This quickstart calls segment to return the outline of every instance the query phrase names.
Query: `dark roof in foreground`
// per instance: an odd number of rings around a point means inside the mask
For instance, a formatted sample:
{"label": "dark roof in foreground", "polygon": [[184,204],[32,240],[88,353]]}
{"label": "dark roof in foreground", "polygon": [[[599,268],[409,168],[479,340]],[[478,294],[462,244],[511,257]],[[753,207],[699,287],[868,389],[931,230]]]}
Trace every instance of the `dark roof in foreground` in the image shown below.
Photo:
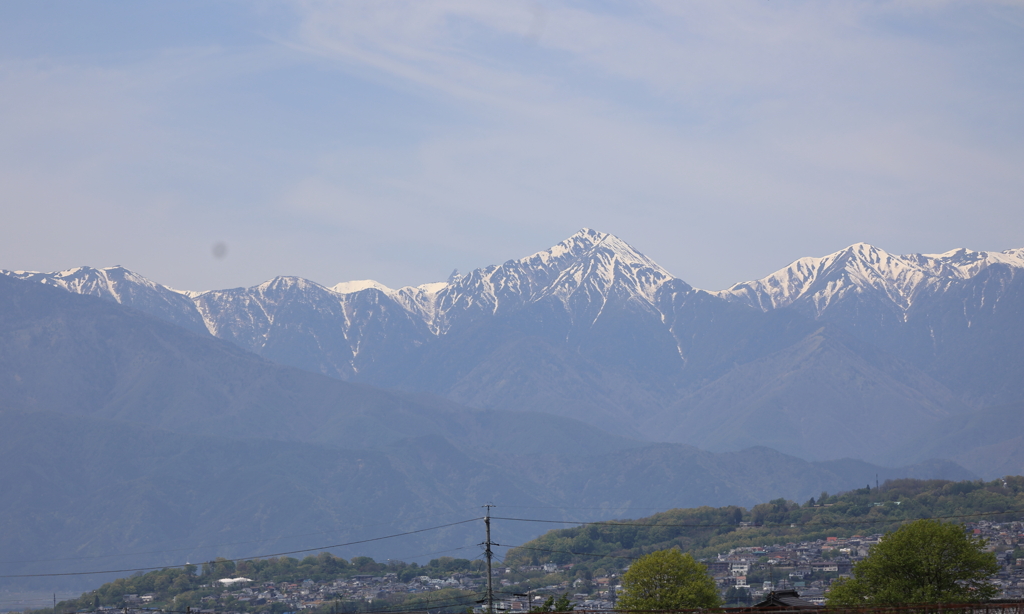
{"label": "dark roof in foreground", "polygon": [[803,609],[821,609],[821,606],[815,604],[800,598],[799,594],[794,590],[780,590],[770,592],[764,600],[751,607],[755,610],[772,609],[796,610]]}

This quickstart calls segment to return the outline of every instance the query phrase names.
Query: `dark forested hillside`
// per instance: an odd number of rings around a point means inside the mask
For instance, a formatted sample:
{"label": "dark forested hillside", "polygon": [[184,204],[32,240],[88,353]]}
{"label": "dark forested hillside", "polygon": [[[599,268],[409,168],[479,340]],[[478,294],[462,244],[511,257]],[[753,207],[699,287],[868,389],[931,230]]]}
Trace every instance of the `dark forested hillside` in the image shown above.
{"label": "dark forested hillside", "polygon": [[[500,569],[513,571],[506,576],[524,584],[498,593],[505,595],[538,584],[591,578],[619,570],[644,553],[676,546],[701,558],[736,547],[756,546],[886,532],[911,519],[941,517],[953,522],[1014,520],[1024,515],[1024,477],[1012,476],[991,482],[899,479],[886,481],[880,488],[865,487],[836,495],[822,493],[802,504],[780,498],[748,508],[734,506],[675,509],[632,520],[608,521],[552,531],[507,552]],[[156,570],[117,579],[58,606],[58,612],[126,606],[125,595],[147,595],[152,598],[151,607],[175,608],[216,606],[220,610],[270,613],[284,611],[289,600],[302,600],[313,610],[358,612],[385,607],[404,610],[430,606],[460,611],[479,598],[484,584],[484,563],[479,558],[442,556],[422,565],[391,558],[384,563],[358,554],[347,560],[322,551],[295,558],[286,556],[234,561],[220,558],[198,565]],[[510,518],[503,515],[532,508],[522,506],[496,507],[492,523],[497,526],[544,520],[530,516]],[[221,586],[218,579],[239,577],[240,587],[260,587],[255,591]],[[527,570],[552,561],[558,570],[531,573]],[[387,585],[387,595],[361,587]],[[312,589],[319,584],[319,592],[301,596],[302,587]],[[421,580],[446,581],[444,590]],[[274,595],[272,599],[256,599],[262,592]]]}
{"label": "dark forested hillside", "polygon": [[1024,514],[1024,476],[1009,476],[992,482],[901,479],[887,481],[878,488],[870,486],[834,495],[824,492],[801,503],[779,498],[746,509],[734,506],[676,509],[633,520],[601,522],[579,527],[553,530],[509,552],[505,561],[510,564],[571,563],[582,568],[621,568],[631,559],[652,551],[678,547],[701,558],[736,547],[816,540],[829,536],[867,535],[886,532],[909,520],[924,518],[937,518],[960,522],[982,519],[1004,521],[1020,519]]}

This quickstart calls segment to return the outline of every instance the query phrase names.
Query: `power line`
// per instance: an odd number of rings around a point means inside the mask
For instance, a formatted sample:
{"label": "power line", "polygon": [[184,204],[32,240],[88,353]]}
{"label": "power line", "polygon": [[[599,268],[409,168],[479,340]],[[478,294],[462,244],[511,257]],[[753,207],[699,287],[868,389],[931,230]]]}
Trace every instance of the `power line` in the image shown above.
{"label": "power line", "polygon": [[[485,519],[526,522],[581,525],[630,526],[656,528],[701,528],[736,527],[736,523],[705,523],[697,524],[639,523],[616,521],[575,521],[488,516],[489,515],[417,530],[344,543],[290,551],[229,559],[221,559],[225,562],[235,562],[325,550],[378,541],[440,529]],[[126,569],[54,573],[0,575],[0,578],[18,578],[72,576],[118,573],[128,573],[185,567],[190,564],[185,564]],[[815,528],[833,526],[875,524],[879,523],[892,524],[917,520],[904,518],[902,519],[879,519],[871,520],[765,524],[756,526],[786,528],[795,526]],[[521,546],[516,547],[491,543],[488,536],[487,546],[496,546],[565,554],[634,560],[635,557],[551,550]],[[1020,513],[1024,510],[1002,510],[930,517],[932,520],[976,517]],[[457,548],[445,552],[463,549]]]}
{"label": "power line", "polygon": [[406,555],[389,558],[388,560],[406,561],[404,559],[412,559],[439,554],[443,554],[472,548],[474,546],[464,546],[445,550],[418,554],[414,555]]}
{"label": "power line", "polygon": [[[1024,509],[1003,511],[981,512],[941,516],[934,516],[927,518],[905,518],[846,521],[830,521],[799,523],[779,523],[754,525],[750,528],[789,528],[794,526],[801,527],[818,527],[873,524],[889,524],[924,519],[935,520],[1009,514],[1018,513],[1024,513]],[[619,526],[630,526],[656,528],[699,528],[738,527],[737,523],[702,523],[698,524],[638,523],[619,521],[579,521],[498,517],[491,516],[495,520],[561,524]]]}
{"label": "power line", "polygon": [[[336,531],[319,531],[302,534],[268,537],[264,539],[205,545],[198,545],[190,547],[142,552],[122,553],[77,557],[71,557],[51,559],[16,561],[0,561],[0,565],[37,563],[82,560],[90,560],[102,558],[122,557],[190,551],[209,548],[214,548],[255,543],[262,543],[295,538],[336,533]],[[347,527],[351,529],[376,527],[395,524],[392,522],[378,523],[367,525],[354,525]],[[436,518],[436,516],[420,517],[415,520],[421,520],[425,518]]]}
{"label": "power line", "polygon": [[[233,562],[263,558],[275,557],[301,553],[318,551],[378,541],[459,525],[479,520],[483,517],[479,517],[423,529],[345,543],[298,550],[230,559],[222,559],[222,562]],[[191,564],[182,564],[130,569],[76,572],[8,575],[0,575],[0,578],[21,578],[91,575],[111,573],[132,573],[140,571],[150,571],[185,567]]]}
{"label": "power line", "polygon": [[[0,605],[15,604],[27,604],[41,602],[50,603],[51,599],[50,597],[43,597],[41,598],[24,599],[11,601],[0,601]],[[60,602],[79,598],[77,596],[61,597]]]}
{"label": "power line", "polygon": [[670,508],[666,510],[665,506],[657,507],[633,507],[628,505],[609,507],[573,507],[551,506],[529,506],[507,505],[501,505],[502,508],[531,509],[554,509],[567,511],[584,510],[610,511],[621,510],[658,510],[662,512],[670,511],[673,509],[687,509],[685,508]]}

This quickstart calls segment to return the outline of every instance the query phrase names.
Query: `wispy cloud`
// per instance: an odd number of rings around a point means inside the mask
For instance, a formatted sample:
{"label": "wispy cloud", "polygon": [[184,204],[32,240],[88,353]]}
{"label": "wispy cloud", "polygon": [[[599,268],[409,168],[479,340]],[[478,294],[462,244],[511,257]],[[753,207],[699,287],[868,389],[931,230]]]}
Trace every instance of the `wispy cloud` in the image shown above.
{"label": "wispy cloud", "polygon": [[[691,283],[714,288],[766,273],[792,259],[865,239],[893,251],[938,251],[965,244],[986,249],[1018,246],[1024,125],[1017,108],[1024,91],[1022,6],[1012,2],[569,2],[453,1],[295,2],[293,20],[256,19],[259,43],[164,46],[125,61],[85,54],[3,59],[0,137],[10,144],[0,172],[5,179],[0,198],[26,204],[5,236],[7,255],[47,252],[79,264],[91,257],[96,265],[129,251],[161,271],[181,270],[176,285],[206,287],[292,272],[331,284],[349,277],[380,276],[387,283],[414,283],[540,249],[585,225],[620,234]],[[43,234],[32,248],[21,231],[61,214],[73,217],[58,251]],[[167,240],[111,240],[104,252],[76,235],[107,236],[125,220],[131,228],[161,233]],[[206,272],[206,245],[228,234],[241,243],[217,273]],[[160,259],[188,244],[188,271]],[[77,203],[91,215],[68,212]]]}
{"label": "wispy cloud", "polygon": [[[667,242],[673,234],[695,226],[693,250],[676,252],[675,263],[692,261],[691,274],[703,264],[698,255],[732,240],[776,252],[780,243],[806,245],[814,233],[835,246],[837,241],[902,239],[904,245],[956,234],[941,219],[968,201],[1005,211],[1013,190],[1023,187],[1012,171],[1021,156],[1020,147],[981,140],[971,124],[987,104],[998,106],[1021,92],[996,82],[972,83],[974,67],[993,47],[979,30],[1003,5],[892,3],[673,3],[617,4],[595,12],[591,5],[508,3],[391,3],[358,6],[306,3],[298,41],[309,50],[432,96],[447,97],[473,120],[410,150],[401,182],[382,174],[396,190],[386,195],[374,188],[375,199],[444,202],[442,209],[507,222],[565,227],[580,219]],[[343,174],[338,179],[350,189],[362,182]],[[1020,121],[1006,115],[1009,130],[1020,133]],[[745,251],[730,266],[736,270],[749,255]]]}

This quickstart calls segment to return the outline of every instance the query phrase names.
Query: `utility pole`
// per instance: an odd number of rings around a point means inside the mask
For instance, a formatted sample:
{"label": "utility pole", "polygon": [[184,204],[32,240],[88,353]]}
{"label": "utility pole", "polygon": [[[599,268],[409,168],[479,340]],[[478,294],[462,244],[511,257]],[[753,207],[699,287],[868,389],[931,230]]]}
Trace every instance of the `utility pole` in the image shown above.
{"label": "utility pole", "polygon": [[491,504],[487,504],[483,506],[486,510],[484,519],[486,532],[485,551],[487,570],[487,587],[486,591],[487,613],[493,614],[493,591],[492,568],[492,560],[493,554],[491,548],[493,544],[491,540],[490,513],[490,509],[495,506]]}

